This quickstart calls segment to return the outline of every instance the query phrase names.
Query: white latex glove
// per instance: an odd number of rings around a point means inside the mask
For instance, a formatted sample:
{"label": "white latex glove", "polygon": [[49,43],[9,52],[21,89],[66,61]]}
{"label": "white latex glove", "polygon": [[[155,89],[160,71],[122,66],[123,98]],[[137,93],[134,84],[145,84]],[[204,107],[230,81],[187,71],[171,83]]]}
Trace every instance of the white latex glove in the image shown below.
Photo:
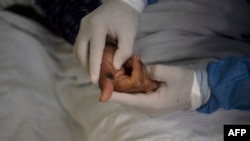
{"label": "white latex glove", "polygon": [[154,65],[147,68],[148,71],[153,80],[157,80],[162,82],[159,88],[155,92],[148,94],[132,94],[113,92],[111,97],[109,101],[115,102],[135,108],[139,110],[152,117],[170,113],[177,111],[188,109],[196,109],[202,105],[202,104],[206,103],[209,95],[208,94],[206,98],[201,95],[200,83],[197,80],[195,71],[190,70],[179,67],[169,66],[158,65]]}
{"label": "white latex glove", "polygon": [[82,19],[81,23],[80,28],[76,42],[74,46],[74,51],[81,63],[85,68],[89,72],[92,83],[96,84],[99,78],[100,72],[100,68],[106,39],[106,35],[108,35],[114,39],[118,40],[118,50],[115,52],[113,65],[116,69],[120,69],[123,63],[132,55],[133,47],[134,42],[138,26],[139,20],[140,11],[130,5],[129,2],[123,2],[127,0],[110,0],[105,2],[99,7],[91,13]]}

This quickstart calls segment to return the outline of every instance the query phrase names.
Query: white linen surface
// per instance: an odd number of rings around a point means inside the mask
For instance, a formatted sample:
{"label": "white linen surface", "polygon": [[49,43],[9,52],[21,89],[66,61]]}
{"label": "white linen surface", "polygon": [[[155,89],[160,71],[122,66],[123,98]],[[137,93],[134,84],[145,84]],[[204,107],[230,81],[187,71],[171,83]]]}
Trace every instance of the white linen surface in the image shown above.
{"label": "white linen surface", "polygon": [[[62,40],[52,35],[45,29],[38,24],[27,19],[7,12],[0,12],[0,19],[0,93],[0,140],[5,141],[9,140],[14,141],[40,140],[57,141],[76,141],[80,140],[93,141],[179,141],[187,140],[204,141],[223,141],[223,124],[250,124],[250,113],[241,111],[225,111],[221,109],[210,115],[203,114],[192,111],[186,111],[178,112],[158,118],[151,118],[130,108],[113,103],[98,103],[99,91],[97,86],[91,85],[87,75],[75,59],[68,45]],[[250,22],[246,14],[249,10],[245,1],[236,2],[232,0],[205,1],[193,0],[163,0],[158,3],[147,8],[141,18],[141,24],[135,44],[135,53],[141,54],[144,62],[148,64],[160,63],[165,64],[179,65],[192,68],[204,68],[208,61],[216,60],[227,55],[241,55],[250,53],[249,42],[242,42],[248,40],[244,35],[250,32]],[[225,37],[231,35],[231,39]]]}

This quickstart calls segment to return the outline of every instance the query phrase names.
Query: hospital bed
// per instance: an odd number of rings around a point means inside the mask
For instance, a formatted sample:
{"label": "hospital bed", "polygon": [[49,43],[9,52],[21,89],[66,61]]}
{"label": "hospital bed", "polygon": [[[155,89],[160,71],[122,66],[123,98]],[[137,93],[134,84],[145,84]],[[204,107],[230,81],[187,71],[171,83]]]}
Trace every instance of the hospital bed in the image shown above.
{"label": "hospital bed", "polygon": [[[250,113],[236,110],[226,111],[221,109],[209,115],[190,110],[176,112],[171,114],[156,118],[152,118],[131,108],[114,103],[100,103],[98,100],[100,92],[98,86],[91,84],[88,76],[72,53],[72,47],[61,38],[53,34],[38,23],[27,18],[7,11],[0,11],[0,18],[0,137],[0,141],[117,141],[179,141],[188,140],[195,141],[223,141],[223,125],[230,124],[250,124]],[[173,65],[196,69],[205,68],[208,62],[217,60],[229,55],[244,55],[250,53],[250,40],[245,36],[250,30],[250,20],[246,14],[250,12],[250,7],[245,1],[225,0],[212,1],[186,0],[162,0],[157,4],[147,7],[141,17],[141,23],[136,40],[134,52],[141,54],[143,62],[147,64],[156,64]]]}

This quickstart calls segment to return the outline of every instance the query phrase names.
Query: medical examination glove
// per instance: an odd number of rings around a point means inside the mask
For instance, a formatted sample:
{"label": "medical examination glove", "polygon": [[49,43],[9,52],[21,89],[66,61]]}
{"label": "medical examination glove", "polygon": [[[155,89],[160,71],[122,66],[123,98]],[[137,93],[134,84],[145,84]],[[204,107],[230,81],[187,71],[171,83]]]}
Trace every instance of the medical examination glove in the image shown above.
{"label": "medical examination glove", "polygon": [[200,81],[201,79],[200,74],[197,80],[197,73],[191,70],[179,67],[158,65],[153,65],[155,66],[146,67],[152,79],[162,82],[161,83],[158,89],[152,93],[147,95],[143,94],[131,94],[125,93],[113,92],[111,97],[109,101],[115,102],[135,108],[141,111],[150,116],[157,116],[170,113],[177,111],[188,109],[196,109],[202,105],[207,101],[209,94],[205,98],[202,94],[203,88],[207,88],[200,85],[205,81]]}
{"label": "medical examination glove", "polygon": [[138,26],[139,20],[140,12],[133,7],[127,2],[124,0],[108,0],[88,15],[82,19],[79,32],[74,46],[74,51],[81,63],[89,73],[92,83],[97,84],[100,74],[100,70],[105,43],[106,38],[107,34],[118,42],[118,48],[115,53],[114,58],[113,64],[116,69],[120,69],[123,63],[132,55],[133,47],[134,42]]}

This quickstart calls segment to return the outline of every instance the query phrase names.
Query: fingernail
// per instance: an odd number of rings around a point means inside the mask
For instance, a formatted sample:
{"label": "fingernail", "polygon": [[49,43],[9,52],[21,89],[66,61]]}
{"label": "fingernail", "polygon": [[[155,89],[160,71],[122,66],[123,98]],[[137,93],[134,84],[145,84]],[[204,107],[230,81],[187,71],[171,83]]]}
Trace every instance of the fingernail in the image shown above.
{"label": "fingernail", "polygon": [[107,100],[104,96],[101,96],[99,100],[99,101],[104,103],[108,101]]}

